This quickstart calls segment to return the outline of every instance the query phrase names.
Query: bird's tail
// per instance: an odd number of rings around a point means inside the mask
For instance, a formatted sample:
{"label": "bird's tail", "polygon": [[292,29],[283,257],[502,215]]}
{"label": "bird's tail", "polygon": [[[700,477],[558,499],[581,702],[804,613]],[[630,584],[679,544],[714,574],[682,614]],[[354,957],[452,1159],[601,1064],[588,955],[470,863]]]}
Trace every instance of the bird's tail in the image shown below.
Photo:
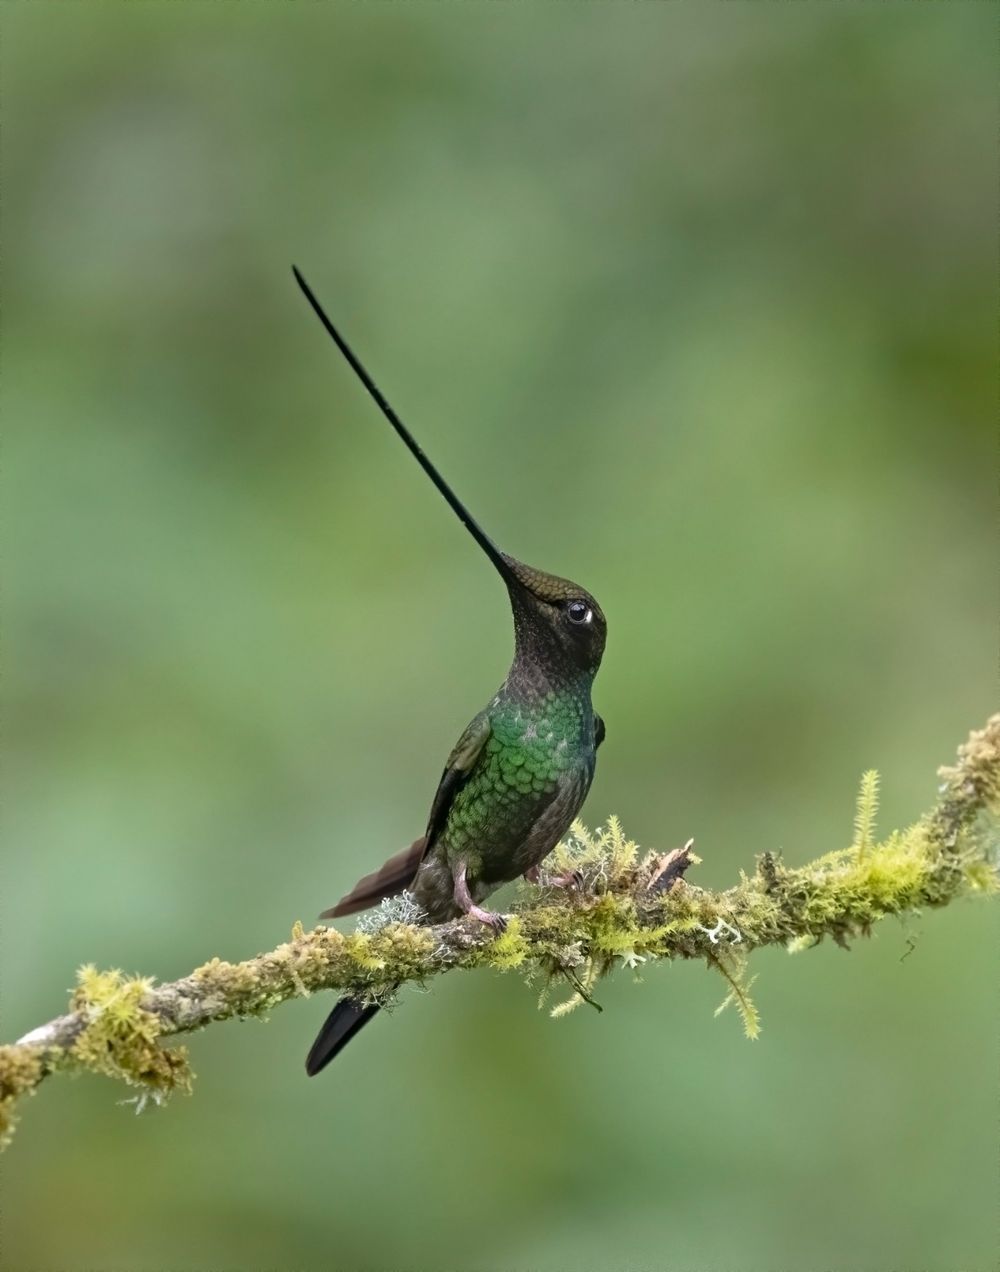
{"label": "bird's tail", "polygon": [[378,870],[362,878],[351,891],[334,906],[322,912],[319,917],[324,919],[345,916],[370,908],[382,900],[400,893],[412,883],[425,853],[426,837],[421,837],[408,847],[391,858]]}
{"label": "bird's tail", "polygon": [[306,1062],[306,1072],[310,1077],[320,1072],[375,1015],[380,1009],[377,1004],[361,1004],[350,998],[346,998],[339,1001],[325,1021],[310,1050]]}

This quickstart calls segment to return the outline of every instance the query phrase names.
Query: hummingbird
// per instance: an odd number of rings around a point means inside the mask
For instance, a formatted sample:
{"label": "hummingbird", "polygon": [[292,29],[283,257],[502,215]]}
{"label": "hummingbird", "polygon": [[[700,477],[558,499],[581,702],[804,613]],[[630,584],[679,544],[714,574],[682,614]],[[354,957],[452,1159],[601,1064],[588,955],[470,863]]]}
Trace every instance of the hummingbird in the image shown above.
{"label": "hummingbird", "polygon": [[[492,699],[471,721],[448,756],[422,836],[363,879],[320,918],[334,918],[355,914],[407,889],[422,911],[420,923],[435,924],[466,915],[502,933],[506,919],[480,905],[496,889],[522,875],[532,883],[544,882],[539,866],[575,820],[593,780],[597,750],[605,736],[605,724],[592,708],[591,689],[605,649],[607,621],[594,596],[576,583],[526,565],[498,548],[452,491],[326,314],[299,270],[292,266],[295,279],[321,323],[386,418],[498,572],[508,592],[514,625],[514,657],[506,678]],[[306,1072],[318,1074],[377,1013],[380,1006],[345,996],[332,1010],[307,1055]],[[547,885],[569,886],[573,877],[544,879]]]}

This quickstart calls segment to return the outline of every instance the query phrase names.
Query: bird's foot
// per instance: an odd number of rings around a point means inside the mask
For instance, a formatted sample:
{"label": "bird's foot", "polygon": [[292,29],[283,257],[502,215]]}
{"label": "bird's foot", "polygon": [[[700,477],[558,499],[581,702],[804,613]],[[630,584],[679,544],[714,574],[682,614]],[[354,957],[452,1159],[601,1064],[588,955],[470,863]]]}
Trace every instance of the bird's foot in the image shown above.
{"label": "bird's foot", "polygon": [[507,929],[507,918],[502,914],[486,910],[476,905],[471,905],[467,911],[468,915],[488,926],[499,936]]}
{"label": "bird's foot", "polygon": [[468,884],[466,863],[459,862],[454,873],[454,900],[461,911],[490,927],[498,935],[502,934],[507,926],[507,920],[503,915],[483,909],[474,903]]}
{"label": "bird's foot", "polygon": [[581,870],[574,870],[561,875],[548,876],[543,875],[540,866],[536,865],[531,867],[523,873],[523,878],[531,884],[543,887],[572,888],[580,889],[585,881]]}
{"label": "bird's foot", "polygon": [[584,877],[582,871],[575,869],[565,874],[546,877],[540,881],[547,887],[582,890],[584,883]]}

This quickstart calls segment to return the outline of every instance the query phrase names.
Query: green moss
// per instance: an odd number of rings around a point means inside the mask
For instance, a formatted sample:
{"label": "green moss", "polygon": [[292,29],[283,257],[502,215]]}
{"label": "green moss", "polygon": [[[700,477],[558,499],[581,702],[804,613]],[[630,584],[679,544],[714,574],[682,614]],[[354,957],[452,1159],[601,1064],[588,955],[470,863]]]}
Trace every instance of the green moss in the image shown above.
{"label": "green moss", "polygon": [[346,937],[344,943],[344,951],[348,958],[360,971],[368,973],[375,972],[381,972],[385,967],[385,958],[375,950],[376,940],[365,932],[355,932]]}
{"label": "green moss", "polygon": [[727,996],[715,1011],[716,1018],[730,1005],[735,1005],[743,1023],[745,1036],[750,1040],[756,1040],[760,1032],[760,1016],[749,992],[756,978],[747,978],[747,955],[727,950],[709,956],[709,963],[719,972],[730,987]]}
{"label": "green moss", "polygon": [[1000,890],[1000,876],[995,865],[989,861],[981,859],[976,859],[963,862],[962,869],[965,885],[971,893],[979,893],[989,895],[996,895]]}
{"label": "green moss", "polygon": [[515,914],[509,920],[505,931],[483,951],[485,964],[503,972],[521,967],[527,961],[530,951],[530,946],[523,933],[521,919]]}
{"label": "green moss", "polygon": [[237,1014],[245,1014],[239,1007],[243,1000],[250,1000],[261,990],[261,974],[246,963],[233,964],[215,957],[191,973],[191,980],[198,984],[204,991],[217,994],[229,1004],[236,1007]]}
{"label": "green moss", "polygon": [[856,806],[854,839],[852,846],[858,856],[863,856],[870,851],[874,840],[876,819],[879,803],[879,773],[875,770],[869,770],[863,774]]}
{"label": "green moss", "polygon": [[[836,850],[798,870],[787,869],[772,852],[760,856],[755,874],[724,894],[709,894],[682,881],[673,886],[659,908],[643,902],[642,882],[649,859],[637,865],[635,845],[626,840],[616,819],[594,833],[576,824],[559,864],[575,867],[597,884],[597,895],[580,903],[550,908],[532,907],[531,919],[542,927],[547,941],[533,943],[534,956],[551,975],[568,975],[563,952],[572,947],[582,965],[582,991],[621,962],[631,967],[655,957],[699,957],[725,978],[730,989],[722,1007],[735,1003],[749,1038],[759,1035],[759,1015],[750,997],[746,958],[755,947],[780,942],[793,951],[809,948],[828,936],[846,947],[849,938],[866,935],[877,921],[925,906],[945,904],[963,893],[999,891],[1000,881],[988,854],[997,837],[992,824],[986,830],[966,816],[947,846],[941,842],[939,821],[932,817],[877,843],[878,775],[870,770],[862,779],[850,848]],[[945,789],[984,798],[1000,790],[993,764],[1000,768],[1000,720],[992,722],[989,742],[978,736],[961,754],[975,766],[974,779],[964,772]],[[586,997],[579,991],[552,1011],[564,1015]]]}
{"label": "green moss", "polygon": [[5,1147],[13,1132],[17,1119],[17,1102],[22,1095],[33,1094],[44,1073],[43,1057],[44,1049],[39,1046],[9,1045],[0,1047],[0,1148]]}
{"label": "green moss", "polygon": [[184,1048],[166,1049],[158,1045],[161,1024],[157,1016],[143,1007],[143,1001],[152,989],[152,983],[148,978],[126,977],[118,970],[101,972],[89,965],[79,969],[77,988],[71,999],[71,1008],[85,1017],[87,1022],[72,1046],[70,1056],[79,1066],[123,1080],[160,1099],[176,1091],[190,1092],[193,1078]]}
{"label": "green moss", "polygon": [[407,924],[391,924],[379,932],[373,939],[373,957],[382,963],[382,969],[389,968],[388,975],[382,978],[387,985],[395,985],[398,979],[422,979],[430,969],[430,964],[437,947],[437,940],[431,929]]}

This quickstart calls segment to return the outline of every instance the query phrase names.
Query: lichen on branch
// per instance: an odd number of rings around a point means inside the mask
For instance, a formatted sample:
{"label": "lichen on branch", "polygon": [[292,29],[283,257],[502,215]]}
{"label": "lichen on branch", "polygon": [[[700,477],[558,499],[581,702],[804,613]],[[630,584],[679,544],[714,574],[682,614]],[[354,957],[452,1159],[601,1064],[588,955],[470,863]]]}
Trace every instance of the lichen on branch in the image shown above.
{"label": "lichen on branch", "polygon": [[574,888],[524,885],[502,936],[470,919],[422,927],[407,895],[384,903],[349,934],[321,926],[307,932],[297,923],[287,943],[238,964],[214,958],[181,980],[157,986],[152,979],[82,968],[67,1012],[0,1050],[0,1137],[9,1138],[19,1097],[34,1092],[45,1076],[63,1070],[96,1071],[136,1087],[139,1104],[191,1089],[192,1076],[185,1047],[164,1047],[165,1038],[199,1029],[219,1019],[262,1017],[284,1001],[330,989],[370,1001],[389,1002],[401,986],[459,968],[491,967],[568,985],[571,996],[551,1011],[556,1017],[591,998],[597,980],[615,969],[660,959],[701,959],[721,975],[729,992],[721,1007],[734,1003],[751,1038],[759,1026],[746,973],[748,955],[759,946],[781,945],[795,952],[830,938],[844,946],[887,916],[944,905],[966,894],[998,892],[996,815],[1000,809],[1000,715],[995,715],[960,747],[955,765],[941,769],[937,804],[913,826],[877,840],[878,777],[873,771],[863,775],[851,843],[802,867],[790,867],[771,851],[758,857],[755,869],[726,891],[714,892],[692,885],[685,873],[698,862],[689,844],[664,854],[640,852],[614,817],[596,833],[578,823],[548,861],[555,874],[576,876]]}

